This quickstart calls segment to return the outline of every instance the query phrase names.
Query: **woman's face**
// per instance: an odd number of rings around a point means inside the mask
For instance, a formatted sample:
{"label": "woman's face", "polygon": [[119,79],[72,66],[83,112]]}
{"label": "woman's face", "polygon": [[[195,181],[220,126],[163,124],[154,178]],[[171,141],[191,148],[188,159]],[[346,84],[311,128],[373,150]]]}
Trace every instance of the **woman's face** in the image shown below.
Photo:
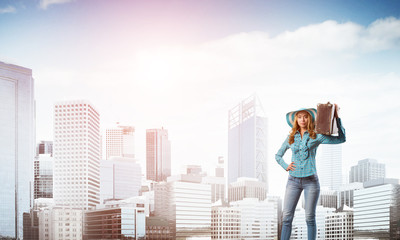
{"label": "woman's face", "polygon": [[307,112],[303,111],[297,113],[297,123],[300,127],[301,128],[307,128],[309,119],[309,114]]}

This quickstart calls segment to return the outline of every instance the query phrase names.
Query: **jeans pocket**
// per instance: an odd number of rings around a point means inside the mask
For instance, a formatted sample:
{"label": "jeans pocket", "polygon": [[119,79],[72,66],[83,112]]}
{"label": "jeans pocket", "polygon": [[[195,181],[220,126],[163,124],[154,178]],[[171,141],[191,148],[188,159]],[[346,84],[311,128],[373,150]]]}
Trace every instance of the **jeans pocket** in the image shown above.
{"label": "jeans pocket", "polygon": [[316,182],[320,181],[319,180],[318,175],[316,174],[309,176],[309,180]]}

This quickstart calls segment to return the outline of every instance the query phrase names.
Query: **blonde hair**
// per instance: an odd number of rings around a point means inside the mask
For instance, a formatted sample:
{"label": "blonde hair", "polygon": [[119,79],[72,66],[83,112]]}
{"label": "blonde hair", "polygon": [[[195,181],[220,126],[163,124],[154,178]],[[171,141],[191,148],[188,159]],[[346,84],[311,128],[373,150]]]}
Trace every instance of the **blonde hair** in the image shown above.
{"label": "blonde hair", "polygon": [[[299,111],[307,113],[308,119],[309,119],[307,127],[307,130],[309,134],[310,138],[314,139],[316,138],[316,134],[314,130],[315,129],[315,125],[310,113],[309,113],[306,111]],[[290,146],[293,142],[294,144],[294,136],[296,133],[296,132],[300,130],[300,126],[298,125],[297,120],[298,119],[297,114],[299,113],[298,111],[295,115],[293,126],[290,132],[289,138],[289,142]]]}

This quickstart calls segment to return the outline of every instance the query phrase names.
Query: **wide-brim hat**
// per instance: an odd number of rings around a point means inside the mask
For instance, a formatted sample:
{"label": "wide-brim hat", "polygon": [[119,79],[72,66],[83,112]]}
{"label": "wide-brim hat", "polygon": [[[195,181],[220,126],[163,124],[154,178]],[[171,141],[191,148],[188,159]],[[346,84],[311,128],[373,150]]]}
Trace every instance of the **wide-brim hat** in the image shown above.
{"label": "wide-brim hat", "polygon": [[309,113],[311,115],[313,123],[315,121],[317,113],[317,110],[313,108],[303,108],[301,109],[287,113],[286,116],[287,123],[288,123],[290,127],[293,127],[295,116],[298,112],[305,111]]}

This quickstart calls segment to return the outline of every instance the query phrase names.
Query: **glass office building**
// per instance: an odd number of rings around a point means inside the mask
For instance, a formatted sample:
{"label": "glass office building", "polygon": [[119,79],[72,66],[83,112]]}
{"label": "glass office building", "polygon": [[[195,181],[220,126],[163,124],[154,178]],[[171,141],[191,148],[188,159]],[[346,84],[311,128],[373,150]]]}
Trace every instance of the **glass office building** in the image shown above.
{"label": "glass office building", "polygon": [[151,180],[157,182],[166,181],[169,176],[171,176],[171,143],[168,137],[168,131],[164,128],[160,129],[146,129],[146,172],[147,180]]}
{"label": "glass office building", "polygon": [[229,117],[228,121],[229,125],[228,130],[228,184],[236,182],[239,177],[257,178],[261,182],[265,183],[268,190],[267,171],[267,119],[264,115],[263,107],[257,97],[254,95],[240,102],[240,103],[229,111]]}
{"label": "glass office building", "polygon": [[[34,163],[34,199],[43,198],[53,198],[53,160],[52,153],[40,153],[38,152],[35,158]],[[39,144],[39,148],[43,144]]]}
{"label": "glass office building", "polygon": [[398,179],[376,179],[364,183],[364,189],[359,189],[354,192],[354,239],[400,239],[400,187]]}
{"label": "glass office building", "polygon": [[32,70],[11,64],[0,62],[0,167],[0,180],[1,184],[0,193],[0,238],[23,238],[23,213],[29,213],[32,200],[33,166],[33,160],[35,156],[35,134],[34,81],[32,77]]}
{"label": "glass office building", "polygon": [[145,239],[145,222],[146,218],[143,204],[137,204],[137,207],[123,207],[100,209],[85,212],[84,217],[84,239]]}

